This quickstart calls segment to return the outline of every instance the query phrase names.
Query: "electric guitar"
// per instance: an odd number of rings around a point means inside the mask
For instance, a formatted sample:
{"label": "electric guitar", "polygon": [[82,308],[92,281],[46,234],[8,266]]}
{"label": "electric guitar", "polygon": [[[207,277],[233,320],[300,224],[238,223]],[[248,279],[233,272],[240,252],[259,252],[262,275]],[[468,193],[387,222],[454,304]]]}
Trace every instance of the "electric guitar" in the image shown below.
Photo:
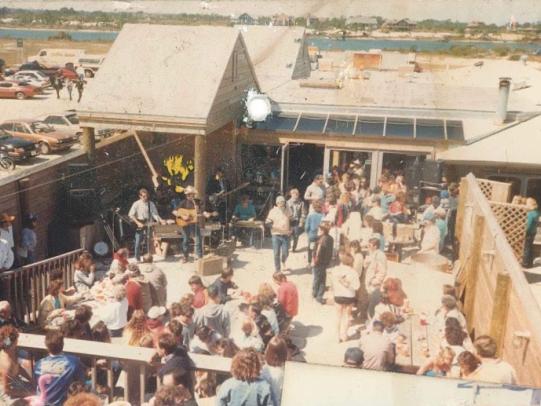
{"label": "electric guitar", "polygon": [[224,191],[212,194],[208,198],[211,203],[215,205],[218,202],[222,199],[233,193],[234,193],[239,190],[246,188],[251,183],[249,182],[245,182],[236,188],[230,191],[224,192]]}

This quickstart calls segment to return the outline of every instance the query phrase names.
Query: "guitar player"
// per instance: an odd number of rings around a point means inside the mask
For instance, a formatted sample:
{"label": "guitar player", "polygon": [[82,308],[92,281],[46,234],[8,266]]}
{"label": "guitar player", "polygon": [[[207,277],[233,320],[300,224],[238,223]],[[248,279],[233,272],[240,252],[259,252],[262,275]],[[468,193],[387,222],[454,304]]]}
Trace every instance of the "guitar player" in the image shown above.
{"label": "guitar player", "polygon": [[203,256],[203,250],[201,238],[200,220],[201,218],[208,219],[212,217],[218,216],[218,212],[207,212],[202,206],[200,200],[196,198],[197,192],[193,186],[187,186],[184,191],[186,198],[174,207],[173,214],[181,223],[185,224],[182,228],[182,234],[183,240],[182,244],[183,256],[182,262],[184,263],[188,262],[189,256],[189,242],[190,238],[194,238],[194,248],[196,260]]}
{"label": "guitar player", "polygon": [[140,261],[140,247],[143,236],[146,236],[147,246],[147,253],[150,253],[150,243],[151,239],[150,230],[151,232],[150,225],[153,222],[158,222],[165,225],[165,222],[159,215],[155,204],[150,199],[148,189],[142,188],[139,191],[139,199],[133,203],[129,211],[128,216],[137,226],[135,234],[135,240],[134,255],[137,261]]}
{"label": "guitar player", "polygon": [[220,167],[218,167],[208,181],[206,188],[206,194],[210,202],[214,203],[215,207],[219,214],[218,218],[219,218],[220,223],[224,225],[227,224],[227,205],[226,198],[221,198],[221,196],[227,193],[230,189],[229,182],[225,178],[224,174],[224,170]]}

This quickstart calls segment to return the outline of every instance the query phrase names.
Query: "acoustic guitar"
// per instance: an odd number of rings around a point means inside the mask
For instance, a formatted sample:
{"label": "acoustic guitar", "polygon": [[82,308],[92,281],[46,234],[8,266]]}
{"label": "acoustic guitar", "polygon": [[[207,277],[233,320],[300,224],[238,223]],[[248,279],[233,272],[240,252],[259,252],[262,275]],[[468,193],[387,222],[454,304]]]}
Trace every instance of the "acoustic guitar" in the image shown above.
{"label": "acoustic guitar", "polygon": [[[198,223],[203,216],[202,214],[197,214],[197,209],[190,209],[178,208],[177,211],[176,223],[178,226],[185,227],[189,225]],[[181,217],[188,217],[188,220],[186,220]]]}

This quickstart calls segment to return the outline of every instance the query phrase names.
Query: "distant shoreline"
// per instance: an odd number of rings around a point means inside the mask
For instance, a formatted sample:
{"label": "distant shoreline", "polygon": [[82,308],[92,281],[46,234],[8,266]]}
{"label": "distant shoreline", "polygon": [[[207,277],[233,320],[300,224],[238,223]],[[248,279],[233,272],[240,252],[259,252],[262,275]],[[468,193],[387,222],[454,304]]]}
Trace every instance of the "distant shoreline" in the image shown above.
{"label": "distant shoreline", "polygon": [[[541,38],[535,41],[527,40],[506,40],[496,39],[492,40],[482,39],[446,38],[441,38],[442,32],[438,32],[431,36],[424,36],[420,37],[406,38],[402,35],[397,34],[396,36],[391,35],[379,36],[346,36],[345,41],[384,41],[388,40],[392,41],[409,42],[423,41],[446,42],[462,43],[466,44],[470,43],[503,44],[538,44],[541,48]],[[50,27],[38,27],[26,28],[15,26],[1,25],[0,30],[5,30],[25,32],[40,32],[49,31],[57,33],[63,32],[68,33],[75,33],[118,34],[120,31],[95,28],[87,29],[64,28]],[[318,35],[307,34],[307,39],[326,39],[339,41],[343,40],[328,33],[322,33]]]}

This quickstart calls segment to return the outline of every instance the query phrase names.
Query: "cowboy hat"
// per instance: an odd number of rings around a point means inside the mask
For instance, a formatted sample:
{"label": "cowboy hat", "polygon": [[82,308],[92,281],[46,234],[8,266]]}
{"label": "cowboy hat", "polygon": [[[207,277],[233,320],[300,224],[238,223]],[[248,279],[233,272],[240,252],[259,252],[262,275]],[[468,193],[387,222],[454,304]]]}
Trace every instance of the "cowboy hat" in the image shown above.
{"label": "cowboy hat", "polygon": [[11,223],[15,220],[15,216],[11,216],[6,213],[2,213],[0,216],[0,223]]}
{"label": "cowboy hat", "polygon": [[197,195],[197,191],[194,187],[190,185],[191,186],[187,186],[184,190],[184,192],[186,195],[190,194]]}

